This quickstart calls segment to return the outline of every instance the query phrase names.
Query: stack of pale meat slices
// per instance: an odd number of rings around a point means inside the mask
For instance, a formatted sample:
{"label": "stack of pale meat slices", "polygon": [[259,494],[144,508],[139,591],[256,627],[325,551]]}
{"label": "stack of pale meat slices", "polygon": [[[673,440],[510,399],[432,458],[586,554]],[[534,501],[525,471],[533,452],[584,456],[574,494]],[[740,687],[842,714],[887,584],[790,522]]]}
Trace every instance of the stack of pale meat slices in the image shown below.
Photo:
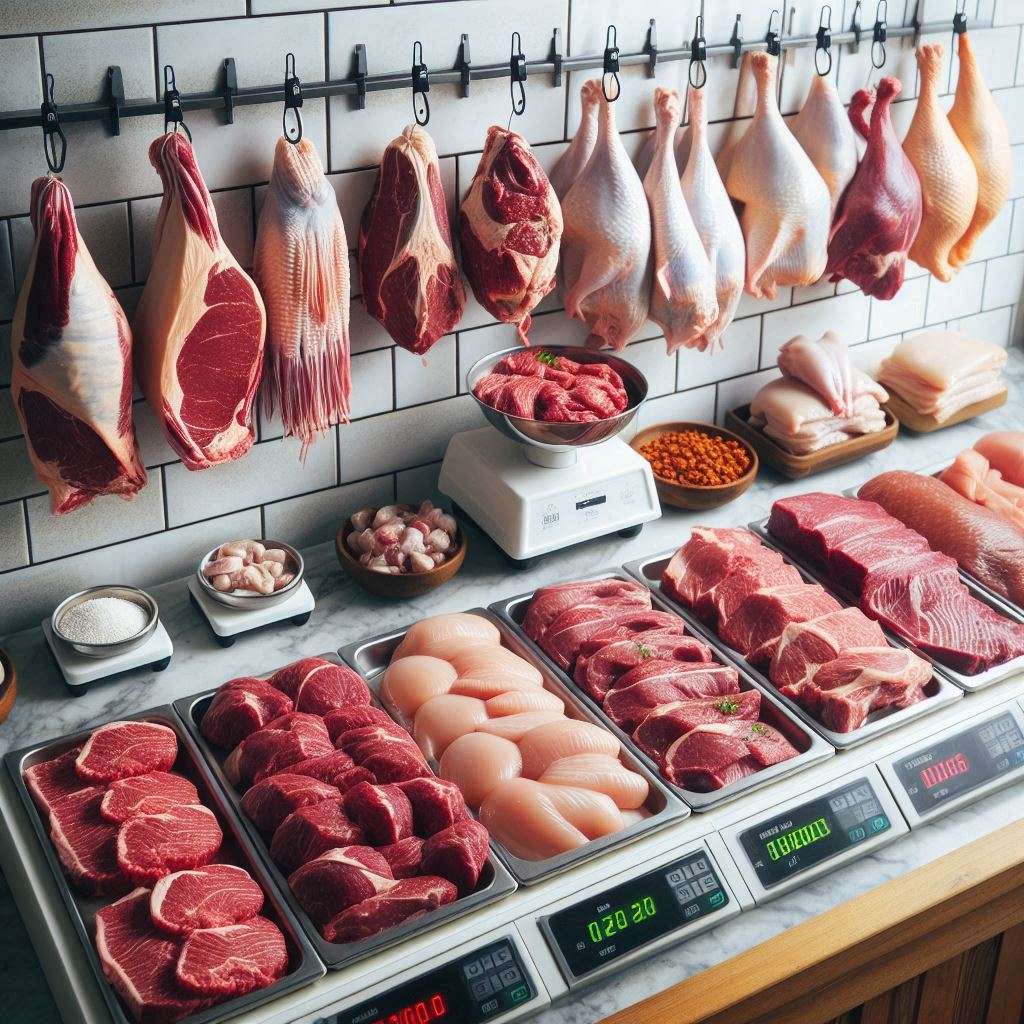
{"label": "stack of pale meat slices", "polygon": [[320,658],[306,658],[278,670],[266,680],[243,676],[219,688],[200,725],[206,740],[230,752],[223,763],[225,774],[243,793],[241,807],[269,842],[270,856],[287,877],[295,897],[328,942],[346,943],[369,938],[453,901],[476,888],[489,853],[488,831],[470,816],[458,788],[435,777],[412,737],[372,702],[365,680],[348,668]]}
{"label": "stack of pale meat slices", "polygon": [[685,624],[677,615],[652,609],[650,590],[640,584],[616,579],[558,584],[537,590],[524,616],[523,630],[602,707],[606,714],[657,764],[665,780],[697,793],[717,790],[772,765],[796,756],[797,752],[779,732],[760,720],[760,694],[752,689],[741,693],[737,671],[716,662],[710,648],[686,632]]}
{"label": "stack of pale meat slices", "polygon": [[[767,528],[784,545],[827,573],[839,588],[859,597],[861,610],[945,666],[972,676],[1024,654],[1024,627],[974,597],[960,579],[955,559],[932,549],[924,536],[905,525],[875,502],[816,492],[775,501]],[[933,505],[930,511],[938,530],[943,530],[942,509]],[[883,500],[881,478],[877,478],[878,497]],[[912,474],[884,474],[889,477],[908,477]],[[947,515],[955,527],[952,508]]]}
{"label": "stack of pale meat slices", "polygon": [[890,646],[880,628],[857,608],[843,607],[818,584],[805,583],[797,570],[747,530],[698,528],[667,564],[661,582],[664,593],[688,608],[753,665],[762,670],[782,693],[798,703],[820,722],[837,733],[859,729],[871,713],[906,707],[924,699],[924,688],[932,676],[930,664],[911,652]]}
{"label": "stack of pale meat slices", "polygon": [[188,778],[171,770],[178,758],[177,736],[167,725],[144,721],[120,721],[101,726],[81,745],[25,770],[25,784],[49,825],[51,840],[67,876],[79,892],[102,899],[121,897],[101,907],[95,915],[95,942],[103,972],[136,1021],[174,1021],[231,997],[269,986],[288,971],[289,957],[284,937],[275,923],[260,914],[265,894],[244,868],[212,861],[220,855],[223,835],[215,814],[201,803],[197,789]]}
{"label": "stack of pale meat slices", "polygon": [[562,699],[545,688],[542,673],[532,664],[502,645],[499,629],[485,617],[471,613],[442,615],[418,621],[407,631],[381,682],[381,698],[409,724],[422,751],[437,762],[440,778],[453,782],[494,838],[512,854],[524,860],[541,861],[575,849],[595,839],[616,833],[645,814],[648,780],[621,764],[619,741],[604,727],[567,716]]}

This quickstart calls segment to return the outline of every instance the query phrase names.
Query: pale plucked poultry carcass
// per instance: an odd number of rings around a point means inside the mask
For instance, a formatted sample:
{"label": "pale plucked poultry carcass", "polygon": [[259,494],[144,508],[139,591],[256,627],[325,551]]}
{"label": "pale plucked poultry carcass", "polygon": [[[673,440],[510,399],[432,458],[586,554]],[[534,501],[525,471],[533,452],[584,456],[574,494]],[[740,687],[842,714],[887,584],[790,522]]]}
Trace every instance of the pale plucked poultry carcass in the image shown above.
{"label": "pale plucked poultry carcass", "polygon": [[1004,118],[983,80],[967,32],[958,36],[959,74],[954,101],[948,115],[949,122],[971,158],[978,176],[978,197],[971,221],[965,233],[953,248],[949,258],[953,267],[960,268],[966,263],[979,236],[998,215],[1009,195],[1013,171],[1013,162],[1008,128]]}
{"label": "pale plucked poultry carcass", "polygon": [[[887,77],[880,82],[874,97],[866,90],[859,90],[852,98],[849,111],[850,122],[868,143],[853,180],[841,200],[829,243],[827,272],[833,282],[848,278],[866,294],[881,299],[892,299],[904,282],[907,254],[919,229],[922,207],[921,184],[916,171],[901,147],[892,124],[890,106],[902,88],[897,78]],[[871,108],[870,127],[865,119],[865,110]]]}
{"label": "pale plucked poultry carcass", "polygon": [[429,350],[439,338],[453,329],[460,320],[467,299],[452,246],[446,202],[435,145],[429,135],[417,125],[410,125],[385,149],[372,196],[363,213],[359,236],[359,264],[364,303],[369,314],[383,324],[398,345],[418,355]]}
{"label": "pale plucked poultry carcass", "polygon": [[490,127],[481,160],[460,210],[460,235],[463,269],[478,301],[499,321],[516,324],[520,340],[527,345],[530,315],[538,302],[554,288],[563,226],[561,207],[549,180],[523,136],[495,125]]}
{"label": "pale plucked poultry carcass", "polygon": [[858,162],[858,149],[855,135],[835,86],[827,76],[815,75],[802,108],[790,123],[791,131],[825,182],[829,192],[833,215],[841,197],[854,176]]}
{"label": "pale plucked poultry carcass", "polygon": [[856,396],[854,389],[854,370],[847,345],[835,332],[826,331],[819,339],[813,340],[803,334],[795,336],[781,346],[777,360],[780,371],[786,376],[800,381],[815,390],[835,416],[851,416]]}
{"label": "pale plucked poultry carcass", "polygon": [[155,230],[151,270],[134,319],[136,367],[140,384],[170,443],[188,470],[199,470],[240,457],[251,448],[255,438],[252,410],[263,366],[265,315],[263,300],[220,236],[215,209],[198,168],[192,147],[183,134],[171,132],[157,138],[150,146],[149,159],[162,178],[164,192]]}
{"label": "pale plucked poultry carcass", "polygon": [[24,431],[30,457],[38,478],[50,491],[52,512],[62,514],[87,504],[99,495],[116,494],[132,500],[146,482],[132,421],[132,336],[122,308],[96,266],[78,231],[71,195],[61,179],[49,176],[33,181],[30,211],[35,239],[26,276],[16,303],[12,328],[11,399]]}
{"label": "pale plucked poultry carcass", "polygon": [[559,200],[563,199],[590,159],[596,142],[598,130],[598,109],[601,92],[600,82],[595,79],[589,79],[583,83],[580,91],[581,105],[581,113],[580,122],[576,132],[566,151],[557,160],[549,176],[553,188]]}
{"label": "pale plucked poultry carcass", "polygon": [[731,323],[744,288],[745,254],[743,235],[734,209],[717,168],[708,143],[706,96],[704,90],[691,87],[689,91],[690,143],[687,160],[681,178],[683,196],[707,255],[715,286],[718,313],[716,318],[694,342],[694,346],[702,351],[712,352],[721,347],[723,334]]}
{"label": "pale plucked poultry carcass", "polygon": [[649,317],[663,329],[669,354],[684,346],[693,347],[718,316],[718,306],[710,263],[683,196],[674,153],[674,138],[681,111],[678,94],[673,90],[658,87],[654,94],[657,144],[643,184],[650,207],[653,249],[653,278]]}
{"label": "pale plucked poultry carcass", "polygon": [[951,280],[957,268],[950,262],[951,252],[970,226],[978,200],[978,177],[973,161],[954,130],[939,101],[939,78],[943,65],[943,45],[938,43],[921,44],[916,54],[921,79],[920,91],[913,119],[903,143],[904,151],[920,177],[923,203],[921,224],[909,253],[910,258],[945,283]]}
{"label": "pale plucked poultry carcass", "polygon": [[350,393],[349,314],[350,283],[347,239],[335,194],[326,178],[314,144],[307,137],[294,144],[281,137],[276,146],[273,169],[260,217],[255,246],[253,272],[267,311],[266,371],[263,386],[264,411],[269,416],[278,404],[285,434],[301,440],[303,458],[316,437],[333,425],[348,419]]}
{"label": "pale plucked poultry carcass", "polygon": [[746,290],[756,298],[775,298],[779,286],[815,284],[825,269],[831,209],[828,187],[781,117],[775,92],[775,57],[759,51],[748,58],[755,81],[757,98],[753,121],[733,148],[726,184],[729,195],[742,206],[740,217],[746,248]]}
{"label": "pale plucked poultry carcass", "polygon": [[562,247],[566,313],[585,322],[589,329],[587,347],[622,349],[647,321],[651,276],[651,221],[644,187],[626,153],[616,129],[613,107],[602,95],[599,101],[599,130],[592,157],[567,194],[563,204],[565,231]]}

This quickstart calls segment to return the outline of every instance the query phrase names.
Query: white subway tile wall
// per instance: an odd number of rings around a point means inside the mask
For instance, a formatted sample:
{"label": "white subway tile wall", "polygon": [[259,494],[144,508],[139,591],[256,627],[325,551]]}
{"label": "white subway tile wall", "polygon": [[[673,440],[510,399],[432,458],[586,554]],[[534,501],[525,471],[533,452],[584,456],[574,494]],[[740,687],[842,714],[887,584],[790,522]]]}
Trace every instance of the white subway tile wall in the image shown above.
{"label": "white subway tile wall", "polygon": [[[31,255],[30,185],[45,169],[38,129],[21,129],[3,135],[0,181],[0,589],[18,600],[0,600],[0,634],[35,623],[69,589],[102,579],[147,584],[188,571],[203,551],[228,535],[265,533],[303,546],[329,540],[352,507],[431,494],[448,437],[484,422],[466,388],[466,371],[480,357],[515,344],[515,331],[495,320],[471,297],[458,330],[421,358],[399,349],[363,308],[353,263],[351,424],[338,427],[311,448],[304,463],[276,417],[260,417],[258,443],[242,461],[193,475],[181,466],[148,405],[136,393],[135,424],[151,482],[133,504],[111,497],[57,520],[32,469],[10,398],[10,338],[15,299]],[[362,0],[70,0],[64,3],[6,4],[0,12],[0,110],[32,109],[41,102],[43,72],[53,73],[58,104],[101,98],[108,64],[120,64],[128,99],[153,99],[161,93],[163,64],[172,63],[182,91],[216,89],[223,58],[234,57],[240,87],[276,83],[283,78],[285,52],[295,52],[299,77],[309,82],[348,76],[356,42],[366,44],[370,73],[407,70],[416,38],[432,71],[454,67],[461,33],[469,33],[474,63],[505,62],[512,30],[520,31],[528,61],[546,58],[557,27],[567,54],[600,53],[611,22],[623,53],[642,50],[653,17],[660,48],[677,46],[692,35],[700,0],[574,0],[440,0],[431,4]],[[647,324],[624,355],[648,375],[652,396],[638,418],[638,427],[669,418],[719,420],[774,376],[778,348],[790,335],[838,328],[866,366],[881,357],[905,334],[933,326],[957,327],[1004,345],[1020,340],[1018,313],[1024,276],[1024,4],[1019,0],[967,0],[973,42],[1014,137],[1014,199],[979,242],[971,264],[948,286],[912,266],[904,289],[890,302],[871,301],[846,283],[782,289],[774,300],[743,299],[722,351],[712,356],[686,349],[669,355],[655,325]],[[148,159],[148,145],[163,127],[160,116],[125,118],[115,139],[99,123],[69,124],[66,180],[76,201],[81,234],[130,316],[148,271],[160,183]],[[239,105],[229,127],[221,111],[189,111],[187,118],[225,239],[243,265],[250,266],[257,219],[282,119],[277,105]],[[371,93],[362,112],[347,97],[305,100],[304,132],[316,142],[336,190],[352,251],[383,147],[412,119],[410,95],[401,91]],[[431,85],[431,123],[451,212],[473,177],[489,124],[508,122],[507,80],[473,82],[468,100],[452,85]],[[548,75],[529,75],[526,112],[516,123],[549,169],[577,128],[582,72],[573,72],[556,88]],[[624,67],[617,119],[628,153],[638,153],[654,120],[650,100],[654,84],[683,85],[687,64],[662,61],[652,80],[644,67]],[[712,144],[724,145],[752,111],[750,91],[725,56],[707,66]],[[774,3],[764,0],[707,3],[706,36],[712,44],[727,41],[739,13],[744,37],[763,37]],[[885,73],[898,75],[904,88],[894,116],[902,130],[911,120],[918,83],[912,44],[890,39]],[[540,305],[531,336],[536,344],[583,343],[587,330],[565,316],[556,293]],[[786,114],[798,110],[813,71],[811,51],[789,54],[779,70],[779,95]],[[845,98],[876,78],[866,42],[857,55],[837,47],[832,74]],[[786,33],[814,33],[820,5],[798,5]],[[923,21],[950,20],[957,0],[924,0]],[[916,0],[889,0],[889,25],[910,24]],[[855,0],[832,0],[833,31],[849,25]],[[957,61],[949,58],[945,89],[955,87]],[[870,27],[875,4],[864,3],[860,19]]]}

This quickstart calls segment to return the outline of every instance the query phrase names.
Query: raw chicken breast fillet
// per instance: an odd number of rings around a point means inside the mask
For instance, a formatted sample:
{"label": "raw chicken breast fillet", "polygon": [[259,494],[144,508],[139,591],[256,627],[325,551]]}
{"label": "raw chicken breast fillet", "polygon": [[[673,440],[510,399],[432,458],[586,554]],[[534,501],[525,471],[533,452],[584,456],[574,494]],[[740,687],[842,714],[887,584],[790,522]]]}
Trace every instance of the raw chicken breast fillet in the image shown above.
{"label": "raw chicken breast fillet", "polygon": [[567,756],[551,763],[538,781],[553,784],[581,788],[605,794],[610,797],[620,809],[637,809],[643,805],[649,793],[649,785],[642,776],[624,767],[618,758],[603,754],[591,754],[585,753]]}

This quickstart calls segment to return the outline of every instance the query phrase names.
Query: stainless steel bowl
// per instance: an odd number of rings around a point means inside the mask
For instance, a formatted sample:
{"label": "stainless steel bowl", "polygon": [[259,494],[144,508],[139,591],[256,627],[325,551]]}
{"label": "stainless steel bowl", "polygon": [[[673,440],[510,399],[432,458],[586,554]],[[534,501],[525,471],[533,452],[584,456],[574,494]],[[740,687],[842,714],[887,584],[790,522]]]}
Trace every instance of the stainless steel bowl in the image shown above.
{"label": "stainless steel bowl", "polygon": [[244,610],[255,610],[274,606],[283,602],[293,595],[301,584],[304,573],[304,561],[300,552],[289,544],[276,540],[266,540],[255,538],[267,548],[277,548],[285,551],[290,561],[290,567],[294,567],[295,577],[286,587],[267,595],[244,591],[224,592],[216,590],[205,576],[203,570],[219,549],[219,545],[207,553],[202,559],[197,570],[197,576],[201,589],[214,600],[227,607]]}
{"label": "stainless steel bowl", "polygon": [[[51,627],[55,636],[63,643],[82,655],[94,658],[105,658],[121,654],[139,647],[153,635],[159,620],[159,608],[154,598],[141,589],[125,585],[102,585],[89,588],[66,598],[54,611],[51,618]],[[60,627],[63,616],[72,608],[88,600],[105,597],[120,598],[139,605],[148,613],[147,623],[140,632],[125,640],[106,643],[91,644],[72,640],[63,633]]]}
{"label": "stainless steel bowl", "polygon": [[[648,385],[644,376],[635,366],[616,356],[575,346],[557,346],[545,345],[538,349],[582,363],[607,363],[621,376],[629,398],[629,404],[624,411],[610,418],[587,423],[553,423],[511,415],[497,410],[474,396],[486,419],[504,435],[514,441],[556,452],[569,452],[576,448],[598,444],[618,434],[631,423],[648,393]],[[491,371],[500,360],[511,353],[523,350],[521,346],[514,346],[479,359],[468,371],[467,382],[471,395],[477,382]]]}

